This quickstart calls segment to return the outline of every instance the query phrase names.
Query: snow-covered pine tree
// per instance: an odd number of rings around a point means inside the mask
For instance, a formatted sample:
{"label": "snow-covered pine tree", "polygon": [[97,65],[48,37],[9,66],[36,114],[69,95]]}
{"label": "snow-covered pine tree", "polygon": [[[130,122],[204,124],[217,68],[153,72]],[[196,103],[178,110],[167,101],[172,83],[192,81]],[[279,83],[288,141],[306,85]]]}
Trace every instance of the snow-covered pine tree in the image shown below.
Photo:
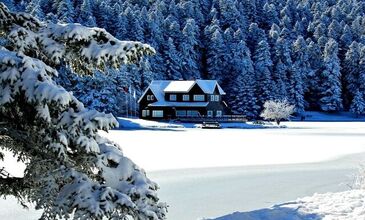
{"label": "snow-covered pine tree", "polygon": [[94,16],[92,12],[92,4],[90,0],[83,0],[83,1],[80,7],[80,12],[78,18],[78,22],[82,24],[83,25],[90,27],[95,27],[96,25],[96,21]]}
{"label": "snow-covered pine tree", "polygon": [[363,115],[365,112],[365,105],[364,92],[358,91],[357,91],[352,102],[350,107],[350,111],[358,116]]}
{"label": "snow-covered pine tree", "polygon": [[357,90],[351,103],[350,110],[352,112],[356,114],[357,115],[363,115],[365,112],[365,49],[364,45],[361,49],[359,62],[358,67],[358,71],[357,84],[358,82]]}
{"label": "snow-covered pine tree", "polygon": [[298,113],[303,113],[305,105],[304,97],[304,93],[306,89],[305,83],[307,82],[309,75],[311,71],[309,66],[308,57],[307,46],[305,41],[303,37],[299,36],[297,40],[293,43],[293,54],[294,62],[292,72],[290,76],[290,88],[291,100],[295,107],[295,111]]}
{"label": "snow-covered pine tree", "polygon": [[43,19],[44,18],[44,14],[41,8],[41,5],[40,0],[32,0],[27,4],[26,8],[26,12],[39,19]]}
{"label": "snow-covered pine tree", "polygon": [[273,97],[276,99],[288,99],[294,104],[294,99],[292,99],[294,91],[292,91],[291,78],[293,70],[293,64],[291,56],[291,50],[289,38],[289,32],[287,28],[283,28],[279,36],[274,44],[273,53],[274,51],[273,62],[274,68],[273,75],[273,79],[276,85],[274,88],[277,90],[272,91]]}
{"label": "snow-covered pine tree", "polygon": [[156,191],[158,187],[146,177],[145,172],[124,156],[117,145],[98,135],[98,130],[107,130],[119,124],[112,115],[86,109],[74,96],[56,83],[52,78],[58,75],[55,66],[66,66],[81,74],[90,74],[96,69],[104,70],[106,66],[118,67],[126,63],[137,62],[142,55],[151,54],[155,51],[150,46],[135,42],[124,42],[118,40],[101,28],[87,28],[77,24],[63,24],[43,23],[25,13],[12,13],[0,2],[0,23],[1,37],[9,38],[7,44],[0,48],[0,149],[10,151],[27,166],[23,177],[0,176],[0,191],[3,196],[12,195],[24,202],[34,202],[37,208],[43,210],[42,219],[69,218],[72,213],[75,219],[95,219],[110,218],[126,219],[130,216],[135,219],[164,219],[166,212],[166,206],[158,202]]}
{"label": "snow-covered pine tree", "polygon": [[208,44],[209,49],[207,55],[207,64],[208,78],[216,80],[221,84],[224,76],[222,74],[224,66],[224,58],[226,50],[225,51],[225,46],[223,36],[222,36],[220,28],[218,26],[212,34],[210,39],[209,46]]}
{"label": "snow-covered pine tree", "polygon": [[165,50],[165,58],[164,58],[166,65],[166,69],[167,79],[173,80],[177,80],[182,79],[182,71],[181,60],[181,56],[178,52],[172,38],[169,38],[167,43],[167,47]]}
{"label": "snow-covered pine tree", "polygon": [[351,43],[351,44],[345,55],[345,58],[343,63],[344,75],[345,73],[344,80],[345,86],[347,90],[348,91],[344,91],[351,97],[348,98],[352,99],[355,95],[357,92],[359,84],[358,81],[360,69],[359,67],[360,57],[360,50],[361,52],[360,44],[355,41]]}
{"label": "snow-covered pine tree", "polygon": [[230,90],[229,105],[232,110],[234,114],[243,114],[246,118],[251,119],[258,117],[258,113],[259,107],[257,104],[256,91],[255,87],[257,82],[255,76],[254,72],[253,63],[250,57],[250,52],[244,41],[242,40],[237,42],[231,47],[234,49],[232,62],[233,66],[233,72],[237,73],[231,80],[229,86]]}
{"label": "snow-covered pine tree", "polygon": [[55,0],[54,3],[54,10],[56,11],[56,15],[59,21],[67,23],[72,23],[74,20],[75,13],[73,5],[71,1],[69,0]]}
{"label": "snow-covered pine tree", "polygon": [[198,26],[196,24],[194,19],[187,19],[187,20],[182,32],[183,34],[183,38],[179,48],[179,50],[182,56],[182,63],[183,75],[184,79],[194,79],[192,78],[198,79],[201,77],[200,72],[200,68],[198,48],[199,46],[198,40],[199,32]]}
{"label": "snow-covered pine tree", "polygon": [[256,75],[257,81],[261,83],[256,84],[257,87],[258,103],[259,106],[262,106],[266,101],[274,99],[272,91],[274,91],[275,87],[274,82],[272,79],[271,73],[272,63],[270,52],[270,48],[266,40],[261,40],[258,44],[255,51],[254,58],[254,68]]}
{"label": "snow-covered pine tree", "polygon": [[342,102],[341,93],[342,89],[341,84],[341,78],[340,65],[339,60],[337,55],[338,53],[338,45],[336,41],[330,38],[330,39],[326,45],[324,51],[324,69],[320,77],[321,81],[320,90],[321,97],[319,101],[321,110],[326,111],[338,111],[342,109]]}

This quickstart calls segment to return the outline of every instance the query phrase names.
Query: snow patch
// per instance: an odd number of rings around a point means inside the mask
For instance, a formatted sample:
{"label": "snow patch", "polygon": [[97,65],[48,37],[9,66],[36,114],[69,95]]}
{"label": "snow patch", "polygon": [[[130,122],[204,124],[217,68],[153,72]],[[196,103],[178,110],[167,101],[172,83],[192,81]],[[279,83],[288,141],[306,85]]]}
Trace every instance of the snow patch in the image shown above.
{"label": "snow patch", "polygon": [[353,190],[343,192],[335,193],[315,194],[310,197],[305,197],[292,202],[276,205],[270,208],[247,212],[236,212],[232,214],[216,218],[213,220],[288,220],[349,220],[351,219],[356,220],[365,219],[365,190]]}

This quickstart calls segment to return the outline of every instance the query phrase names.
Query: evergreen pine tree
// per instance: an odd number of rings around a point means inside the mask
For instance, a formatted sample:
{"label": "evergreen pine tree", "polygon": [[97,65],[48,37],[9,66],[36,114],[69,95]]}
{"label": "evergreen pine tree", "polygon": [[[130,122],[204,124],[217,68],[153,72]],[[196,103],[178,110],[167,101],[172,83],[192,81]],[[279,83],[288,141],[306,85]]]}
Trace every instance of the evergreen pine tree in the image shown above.
{"label": "evergreen pine tree", "polygon": [[56,13],[58,20],[67,23],[72,23],[74,20],[75,14],[73,5],[70,0],[56,0],[54,3],[54,5]]}
{"label": "evergreen pine tree", "polygon": [[90,0],[83,0],[83,1],[80,8],[80,13],[78,17],[78,22],[82,24],[89,27],[95,27],[96,25],[96,21],[94,16],[93,15],[92,10],[92,6]]}
{"label": "evergreen pine tree", "polygon": [[357,116],[362,115],[365,113],[365,105],[364,92],[358,91],[355,94],[355,95],[350,107],[350,112],[351,112],[357,115]]}
{"label": "evergreen pine tree", "polygon": [[250,52],[248,48],[243,40],[236,43],[233,47],[234,49],[232,62],[234,67],[233,72],[236,73],[235,77],[231,79],[229,86],[230,90],[229,105],[232,110],[234,114],[242,114],[249,119],[257,118],[259,113],[259,107],[257,102],[256,91],[255,86],[257,85],[252,61],[250,57]]}
{"label": "evergreen pine tree", "polygon": [[199,79],[200,77],[200,67],[199,56],[198,51],[199,45],[198,41],[199,31],[198,27],[195,22],[194,19],[188,19],[184,27],[182,32],[184,37],[180,45],[179,50],[182,56],[182,67],[183,71],[182,71],[184,80],[185,79]]}
{"label": "evergreen pine tree", "polygon": [[170,80],[177,80],[182,79],[182,74],[181,57],[177,50],[176,51],[176,47],[172,38],[169,38],[167,42],[167,47],[165,50],[165,54],[164,58],[166,65],[166,74],[167,74],[166,78]]}
{"label": "evergreen pine tree", "polygon": [[270,54],[270,48],[266,40],[262,40],[256,45],[256,49],[254,55],[254,68],[257,78],[258,83],[257,86],[258,101],[258,105],[261,106],[266,102],[264,101],[272,100],[274,97],[272,92],[274,89],[274,82],[273,82],[271,74],[272,62]]}
{"label": "evergreen pine tree", "polygon": [[324,55],[324,69],[322,72],[321,77],[320,93],[321,97],[319,101],[320,101],[320,106],[321,110],[326,111],[338,111],[342,109],[341,86],[341,78],[340,65],[339,60],[337,55],[338,53],[338,45],[336,41],[331,38],[325,46]]}

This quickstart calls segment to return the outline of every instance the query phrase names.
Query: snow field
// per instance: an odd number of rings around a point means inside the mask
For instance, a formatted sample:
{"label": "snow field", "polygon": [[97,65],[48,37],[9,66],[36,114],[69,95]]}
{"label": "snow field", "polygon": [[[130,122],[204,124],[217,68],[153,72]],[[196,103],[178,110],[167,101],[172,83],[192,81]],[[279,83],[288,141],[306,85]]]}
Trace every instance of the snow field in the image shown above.
{"label": "snow field", "polygon": [[[319,162],[338,158],[344,155],[365,152],[365,123],[359,122],[354,123],[348,122],[283,122],[287,128],[279,129],[230,129],[208,130],[196,128],[181,128],[161,130],[140,129],[131,131],[112,130],[108,133],[102,132],[103,135],[120,144],[126,156],[131,158],[140,166],[148,171],[155,170],[183,169],[188,168],[220,167],[274,164],[286,164]],[[146,123],[154,123],[155,128],[159,128],[155,121]]]}

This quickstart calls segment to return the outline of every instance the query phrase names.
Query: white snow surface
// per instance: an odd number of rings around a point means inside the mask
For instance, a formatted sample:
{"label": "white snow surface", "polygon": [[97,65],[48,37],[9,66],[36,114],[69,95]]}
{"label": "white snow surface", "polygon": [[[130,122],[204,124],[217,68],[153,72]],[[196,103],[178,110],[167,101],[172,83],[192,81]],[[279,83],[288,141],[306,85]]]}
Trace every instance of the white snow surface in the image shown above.
{"label": "white snow surface", "polygon": [[[217,129],[208,130],[196,128],[183,128],[188,125],[177,125],[136,119],[128,122],[136,127],[132,128],[129,124],[125,127],[128,131],[113,130],[108,133],[102,132],[101,134],[120,144],[126,156],[133,159],[140,166],[149,171],[154,170],[161,170],[194,168],[239,166],[277,164],[288,164],[317,162],[335,159],[342,156],[356,153],[365,152],[365,123],[361,122],[282,122],[286,128],[264,129]],[[250,128],[254,125],[242,124],[244,128]],[[162,128],[170,128],[163,131],[158,131]],[[142,129],[144,127],[156,129]],[[125,124],[119,120],[120,124]]]}
{"label": "white snow surface", "polygon": [[189,92],[191,88],[195,85],[195,81],[189,80],[185,81],[181,80],[183,81],[171,81],[168,85],[164,90],[164,92]]}
{"label": "white snow surface", "polygon": [[[176,220],[196,219],[200,217],[215,217],[241,210],[246,211],[259,209],[275,204],[284,207],[301,207],[301,212],[317,215],[331,209],[330,204],[325,202],[334,201],[333,205],[339,204],[336,213],[340,216],[340,210],[355,210],[354,215],[359,210],[357,218],[322,218],[326,220],[364,219],[358,207],[364,206],[364,193],[360,191],[355,191],[342,194],[326,194],[303,198],[287,204],[281,204],[299,197],[311,195],[315,192],[322,192],[345,190],[346,186],[337,184],[346,182],[346,175],[355,174],[357,162],[346,163],[329,160],[351,154],[365,152],[365,141],[363,137],[365,132],[365,123],[361,122],[283,122],[286,128],[246,129],[231,129],[209,130],[194,128],[194,125],[184,124],[178,125],[170,123],[163,123],[138,119],[118,119],[124,130],[113,130],[108,133],[100,132],[102,134],[121,144],[125,156],[132,158],[138,165],[147,170],[148,175],[162,187],[159,193],[162,201],[166,201],[170,206],[168,218]],[[40,214],[32,209],[28,211],[24,210],[12,199],[0,200],[1,210],[0,219],[36,219]],[[24,167],[16,165],[15,161],[7,161],[6,164],[12,167],[11,174],[20,176]],[[250,218],[239,218],[243,215],[254,216],[256,211],[231,214],[238,219],[251,220]],[[260,214],[271,213],[273,208],[260,210]],[[255,216],[252,220],[256,220],[276,219]],[[293,216],[283,212],[288,219],[297,220]],[[242,128],[251,128],[251,124],[241,124]],[[230,166],[241,166],[243,167],[226,168]],[[330,162],[311,163],[328,160]],[[264,165],[262,166],[248,166],[246,165]],[[306,220],[311,218],[296,218]],[[207,169],[201,167],[215,167]],[[195,168],[190,170],[182,168]],[[343,200],[337,202],[336,198]],[[302,165],[297,163],[307,163]]]}
{"label": "white snow surface", "polygon": [[282,204],[276,205],[270,208],[246,212],[238,212],[213,219],[216,220],[361,220],[365,219],[365,190],[350,190],[352,191],[339,192],[335,193],[315,194],[310,197],[306,197]]}

